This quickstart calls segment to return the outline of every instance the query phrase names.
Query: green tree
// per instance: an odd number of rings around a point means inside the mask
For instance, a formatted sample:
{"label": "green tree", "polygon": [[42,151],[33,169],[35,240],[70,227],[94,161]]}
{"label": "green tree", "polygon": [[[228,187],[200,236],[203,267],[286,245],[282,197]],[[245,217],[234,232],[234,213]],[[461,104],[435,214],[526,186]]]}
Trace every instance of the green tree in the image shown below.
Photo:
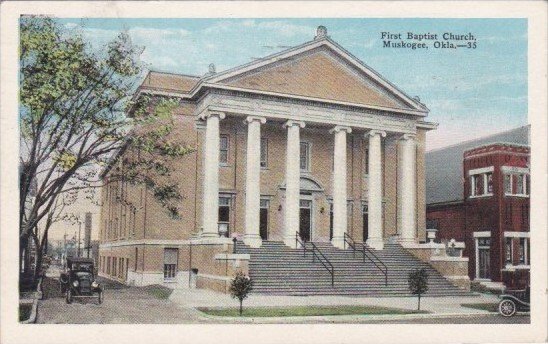
{"label": "green tree", "polygon": [[428,291],[428,279],[429,277],[426,269],[422,268],[420,269],[416,269],[410,272],[408,276],[408,281],[409,289],[411,293],[418,296],[418,310],[420,310],[420,303],[421,295]]}
{"label": "green tree", "polygon": [[231,283],[230,287],[230,291],[232,298],[237,298],[239,301],[239,313],[241,317],[243,310],[243,300],[247,298],[249,293],[252,288],[252,281],[249,276],[246,276],[242,271],[238,271],[235,276]]}
{"label": "green tree", "polygon": [[[173,134],[178,130],[172,115],[179,101],[171,98],[156,98],[144,97],[133,99],[136,88],[143,75],[145,67],[140,58],[143,48],[134,45],[126,32],[122,32],[109,43],[99,49],[93,49],[80,32],[67,29],[52,17],[24,16],[20,20],[20,152],[20,249],[26,252],[30,240],[35,244],[37,261],[34,279],[40,270],[42,253],[47,245],[48,231],[52,223],[60,219],[58,207],[74,201],[83,194],[91,200],[103,181],[101,171],[106,166],[114,166],[108,181],[118,180],[145,185],[171,214],[176,214],[182,196],[171,176],[172,161],[189,153],[194,149]],[[21,255],[20,264],[25,273],[29,273],[28,257]]]}

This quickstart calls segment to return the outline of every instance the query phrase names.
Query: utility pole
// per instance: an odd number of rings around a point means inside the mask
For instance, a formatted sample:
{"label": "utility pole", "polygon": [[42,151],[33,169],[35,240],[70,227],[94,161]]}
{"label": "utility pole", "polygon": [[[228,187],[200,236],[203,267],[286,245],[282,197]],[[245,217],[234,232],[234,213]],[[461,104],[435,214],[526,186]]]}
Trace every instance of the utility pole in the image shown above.
{"label": "utility pole", "polygon": [[80,257],[80,243],[81,231],[81,227],[82,223],[83,222],[79,221],[78,239],[77,253],[77,257]]}

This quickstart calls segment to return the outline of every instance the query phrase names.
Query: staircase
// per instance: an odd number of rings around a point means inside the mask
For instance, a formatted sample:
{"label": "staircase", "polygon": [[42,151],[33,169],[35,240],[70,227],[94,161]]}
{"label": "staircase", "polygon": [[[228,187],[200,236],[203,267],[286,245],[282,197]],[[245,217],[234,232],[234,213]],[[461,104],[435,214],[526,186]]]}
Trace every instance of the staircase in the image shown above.
{"label": "staircase", "polygon": [[470,296],[471,294],[453,285],[428,264],[420,261],[397,244],[386,244],[384,250],[378,250],[374,252],[388,269],[388,285],[385,285],[385,276],[373,263],[366,259],[364,263],[362,254],[357,251],[354,257],[352,249],[343,250],[336,248],[329,243],[314,243],[334,266],[334,287],[331,283],[331,275],[325,267],[317,260],[312,262],[312,252],[308,251],[303,258],[303,249],[295,249],[287,247],[283,242],[263,241],[261,248],[250,248],[241,242],[237,242],[237,253],[250,253],[249,274],[254,283],[252,292],[282,295],[357,295],[380,296],[409,296],[408,285],[408,272],[416,268],[426,268],[429,275],[429,291],[423,296]]}

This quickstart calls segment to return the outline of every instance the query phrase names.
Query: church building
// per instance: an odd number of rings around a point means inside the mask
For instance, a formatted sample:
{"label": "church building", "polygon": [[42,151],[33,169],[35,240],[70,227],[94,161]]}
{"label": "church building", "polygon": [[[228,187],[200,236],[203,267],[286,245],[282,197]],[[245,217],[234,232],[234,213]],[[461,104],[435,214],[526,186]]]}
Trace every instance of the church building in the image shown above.
{"label": "church building", "polygon": [[[132,186],[117,182],[107,183],[103,191],[100,256],[100,274],[133,285],[166,284],[182,287],[193,285],[216,290],[230,278],[230,273],[239,269],[248,271],[254,255],[236,252],[235,243],[251,252],[272,241],[294,250],[308,242],[343,250],[358,243],[381,255],[388,245],[415,246],[424,241],[426,234],[425,169],[425,133],[438,125],[425,120],[430,110],[416,97],[411,97],[343,48],[328,35],[325,27],[319,26],[313,40],[269,56],[220,72],[212,64],[204,77],[150,71],[136,92],[136,98],[143,95],[177,97],[182,103],[175,115],[183,126],[182,138],[193,143],[195,151],[181,159],[177,175],[183,195],[180,218],[172,219],[144,186]],[[131,211],[118,199],[122,194],[138,204],[137,211]],[[108,171],[103,177],[108,181]]]}

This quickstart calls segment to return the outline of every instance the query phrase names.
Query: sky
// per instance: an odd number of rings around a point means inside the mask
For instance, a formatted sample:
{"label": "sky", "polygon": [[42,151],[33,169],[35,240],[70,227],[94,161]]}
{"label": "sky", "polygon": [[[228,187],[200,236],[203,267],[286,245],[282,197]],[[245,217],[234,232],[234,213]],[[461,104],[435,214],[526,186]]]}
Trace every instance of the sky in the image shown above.
{"label": "sky", "polygon": [[[418,96],[431,111],[426,120],[439,123],[438,129],[428,132],[426,148],[431,150],[518,127],[527,124],[527,21],[523,19],[281,19],[93,19],[66,18],[59,21],[68,29],[81,32],[96,49],[101,48],[122,30],[127,31],[135,43],[144,47],[142,58],[152,70],[203,76],[212,62],[219,72],[312,40],[318,25],[325,25],[331,38],[410,96]],[[477,39],[477,49],[437,49],[419,50],[382,48],[381,32],[404,33],[436,33],[440,35],[446,32],[458,34],[472,33]],[[98,208],[78,202],[76,213],[91,210],[94,214],[94,227],[98,227]],[[58,239],[66,228],[70,237],[78,228],[64,224],[53,232]],[[94,237],[98,231],[94,228]]]}
{"label": "sky", "polygon": [[[63,19],[62,23],[69,29],[81,31],[95,47],[101,47],[122,30],[127,30],[135,43],[145,48],[142,58],[153,70],[195,75],[205,75],[209,63],[215,63],[218,72],[277,52],[313,39],[316,27],[320,25],[326,26],[330,37],[409,95],[416,96],[431,110],[427,120],[439,123],[438,129],[427,134],[427,151],[517,127],[527,124],[527,19],[286,19],[104,19],[83,19]],[[477,39],[477,49],[393,49],[383,48],[381,32],[404,33],[449,33],[461,34],[472,33]]]}

